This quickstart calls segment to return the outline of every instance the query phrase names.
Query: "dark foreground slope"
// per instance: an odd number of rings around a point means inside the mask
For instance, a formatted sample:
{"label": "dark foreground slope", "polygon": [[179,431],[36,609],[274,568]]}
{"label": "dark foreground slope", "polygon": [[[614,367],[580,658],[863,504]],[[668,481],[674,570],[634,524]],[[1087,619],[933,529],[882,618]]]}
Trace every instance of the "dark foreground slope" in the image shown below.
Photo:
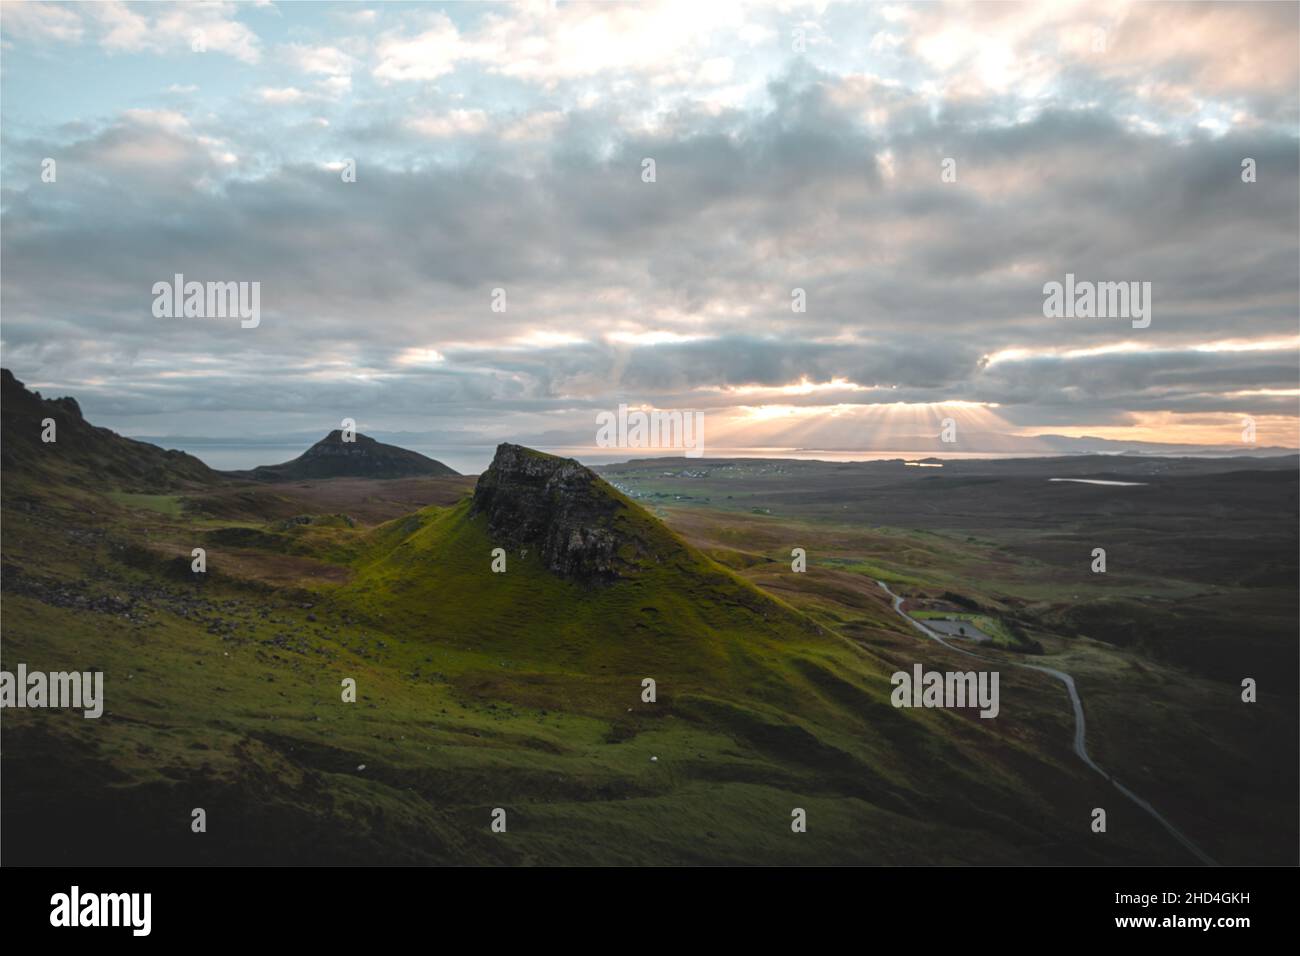
{"label": "dark foreground slope", "polygon": [[[37,490],[32,507],[13,508],[9,467],[4,475],[3,667],[104,672],[105,715],[91,721],[72,711],[17,709],[5,713],[0,780],[7,863],[699,863],[1178,862],[1179,851],[1084,772],[1069,752],[1070,718],[1057,691],[1029,677],[1003,675],[1003,718],[983,722],[970,711],[898,710],[889,705],[889,674],[898,667],[949,667],[941,652],[915,643],[879,598],[864,601],[849,620],[816,623],[717,564],[584,467],[505,445],[473,496],[374,526],[324,515],[307,521],[255,520],[278,486],[252,487],[238,520],[166,506],[166,496],[63,496],[53,485]],[[1112,806],[1111,838],[1089,839],[1086,812],[1104,800]],[[207,572],[186,571],[195,546],[206,547]],[[791,831],[794,811],[807,811],[807,832]],[[497,808],[507,813],[506,833],[490,828]],[[207,832],[192,830],[195,808],[206,812]],[[311,573],[281,574],[290,560]]]}

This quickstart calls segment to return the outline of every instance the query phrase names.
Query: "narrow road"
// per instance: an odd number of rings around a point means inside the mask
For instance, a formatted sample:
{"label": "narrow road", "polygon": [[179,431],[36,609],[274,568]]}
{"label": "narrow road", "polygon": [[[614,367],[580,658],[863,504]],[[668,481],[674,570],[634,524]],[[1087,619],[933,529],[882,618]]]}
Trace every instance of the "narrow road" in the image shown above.
{"label": "narrow road", "polygon": [[878,580],[877,584],[891,597],[894,611],[923,634],[952,651],[1000,666],[1008,665],[1045,673],[1064,684],[1068,692],[1075,718],[1074,751],[1087,766],[1110,782],[1113,786],[1146,812],[1202,863],[1208,866],[1217,866],[1216,862],[1205,853],[1163,816],[1148,802],[1120,783],[1091,759],[1086,748],[1086,726],[1081,700],[1072,676],[1055,668],[985,657],[950,643],[946,638],[902,610],[903,598],[893,593],[886,583]]}

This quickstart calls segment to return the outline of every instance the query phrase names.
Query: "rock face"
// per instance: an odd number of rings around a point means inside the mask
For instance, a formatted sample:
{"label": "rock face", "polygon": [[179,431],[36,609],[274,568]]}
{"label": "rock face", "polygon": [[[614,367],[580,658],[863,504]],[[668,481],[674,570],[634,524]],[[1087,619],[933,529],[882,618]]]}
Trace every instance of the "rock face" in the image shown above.
{"label": "rock face", "polygon": [[334,430],[296,459],[279,465],[257,467],[251,471],[251,477],[264,481],[279,481],[341,477],[394,478],[421,476],[455,476],[459,474],[442,463],[410,450],[382,443],[358,433],[351,442],[344,442],[342,430]]}
{"label": "rock face", "polygon": [[513,444],[500,444],[490,467],[478,480],[470,510],[471,517],[484,515],[493,541],[510,549],[536,550],[547,567],[562,577],[587,583],[605,583],[634,575],[647,559],[657,561],[664,559],[650,535],[637,533],[643,524],[654,520],[627,501],[597,475],[574,460],[556,457]]}

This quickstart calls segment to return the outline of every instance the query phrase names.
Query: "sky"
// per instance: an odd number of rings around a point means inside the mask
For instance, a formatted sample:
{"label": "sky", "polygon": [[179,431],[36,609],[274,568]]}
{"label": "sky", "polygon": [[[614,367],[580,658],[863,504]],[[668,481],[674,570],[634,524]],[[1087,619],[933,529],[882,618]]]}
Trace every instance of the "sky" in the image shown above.
{"label": "sky", "polygon": [[[1040,450],[1042,435],[1240,447],[1248,420],[1258,446],[1300,445],[1300,6],[1294,3],[703,3],[4,3],[0,10],[0,339],[4,366],[45,395],[74,394],[92,422],[189,450],[220,468],[283,460],[350,417],[361,431],[478,471],[504,439],[593,458],[599,413],[629,408],[701,411],[709,449],[935,449],[945,419],[955,423],[954,453]],[[188,281],[260,283],[260,321],[156,316],[154,286],[180,272]],[[1045,315],[1045,285],[1076,281],[1150,283],[1150,319]]]}

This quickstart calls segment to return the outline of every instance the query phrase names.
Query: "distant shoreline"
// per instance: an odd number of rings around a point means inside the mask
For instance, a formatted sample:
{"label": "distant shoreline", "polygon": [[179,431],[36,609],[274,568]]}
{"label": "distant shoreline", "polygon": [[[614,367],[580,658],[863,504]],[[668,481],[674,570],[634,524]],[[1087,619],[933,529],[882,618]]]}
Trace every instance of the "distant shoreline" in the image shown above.
{"label": "distant shoreline", "polygon": [[[629,461],[660,459],[680,459],[685,466],[718,459],[810,461],[834,463],[875,462],[895,460],[918,461],[930,459],[944,461],[1016,460],[1097,457],[1132,461],[1189,458],[1214,459],[1244,458],[1266,460],[1298,456],[1300,451],[1277,448],[1258,449],[1249,453],[1214,450],[1159,453],[1144,451],[1021,452],[906,450],[828,450],[785,448],[706,448],[703,458],[689,459],[678,449],[594,449],[538,444],[543,451],[575,459],[594,468]],[[150,436],[127,436],[166,448],[176,448],[195,456],[214,469],[224,471],[244,470],[288,460],[302,453],[312,442],[242,443],[226,439],[173,438]],[[453,446],[402,442],[399,436],[383,436],[383,440],[442,461],[463,474],[477,474],[484,470],[492,457],[496,444]]]}

